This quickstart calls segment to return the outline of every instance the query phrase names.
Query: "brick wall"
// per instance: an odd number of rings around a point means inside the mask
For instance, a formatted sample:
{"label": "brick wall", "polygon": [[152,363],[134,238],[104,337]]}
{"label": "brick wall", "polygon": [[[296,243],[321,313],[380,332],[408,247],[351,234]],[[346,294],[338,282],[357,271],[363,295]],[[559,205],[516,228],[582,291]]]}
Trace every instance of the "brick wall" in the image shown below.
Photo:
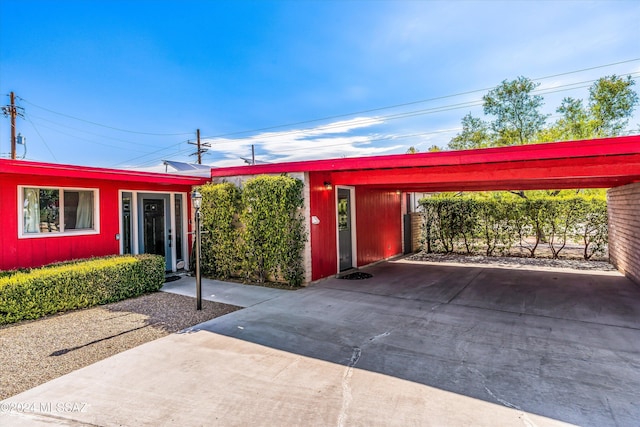
{"label": "brick wall", "polygon": [[422,237],[424,218],[423,214],[420,212],[412,212],[411,215],[411,252],[418,252],[422,250],[422,246],[420,242]]}
{"label": "brick wall", "polygon": [[610,260],[615,267],[628,277],[640,284],[640,182],[628,185],[614,188],[607,191],[609,226],[609,250]]}

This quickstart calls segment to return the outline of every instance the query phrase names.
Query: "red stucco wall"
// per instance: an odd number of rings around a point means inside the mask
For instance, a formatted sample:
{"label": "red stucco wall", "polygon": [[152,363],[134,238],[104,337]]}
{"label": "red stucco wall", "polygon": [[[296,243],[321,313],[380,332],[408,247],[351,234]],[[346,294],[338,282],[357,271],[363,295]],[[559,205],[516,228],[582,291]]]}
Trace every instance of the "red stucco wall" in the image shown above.
{"label": "red stucco wall", "polygon": [[[95,180],[83,178],[72,178],[9,174],[0,174],[0,271],[23,267],[35,267],[53,262],[119,253],[119,243],[115,237],[119,230],[119,211],[118,189],[146,191],[181,192],[189,192],[192,187],[181,185],[162,185],[150,183],[143,183]],[[97,188],[99,195],[100,217],[100,233],[95,235],[62,236],[58,237],[18,238],[18,221],[20,220],[18,210],[18,185],[88,188]]]}

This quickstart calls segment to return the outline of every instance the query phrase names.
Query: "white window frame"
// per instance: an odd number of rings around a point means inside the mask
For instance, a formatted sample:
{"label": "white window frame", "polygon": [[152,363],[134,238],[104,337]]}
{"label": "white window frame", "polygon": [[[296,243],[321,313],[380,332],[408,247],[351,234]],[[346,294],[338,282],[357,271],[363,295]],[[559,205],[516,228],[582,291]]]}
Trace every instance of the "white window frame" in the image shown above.
{"label": "white window frame", "polygon": [[[100,211],[99,188],[70,187],[38,185],[17,185],[18,193],[18,239],[43,238],[50,238],[100,234]],[[39,233],[25,233],[23,229],[24,227],[24,215],[23,211],[24,203],[24,189],[28,188],[39,189],[55,190],[59,191],[59,220],[61,232]],[[93,215],[93,229],[80,229],[64,230],[64,191],[89,191],[93,192]]]}

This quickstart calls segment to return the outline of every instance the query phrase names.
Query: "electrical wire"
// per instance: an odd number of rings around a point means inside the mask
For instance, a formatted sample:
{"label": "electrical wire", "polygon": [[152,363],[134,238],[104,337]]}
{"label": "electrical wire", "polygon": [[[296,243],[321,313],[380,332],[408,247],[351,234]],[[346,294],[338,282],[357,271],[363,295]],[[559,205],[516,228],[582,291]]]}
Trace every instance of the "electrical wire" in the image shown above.
{"label": "electrical wire", "polygon": [[[397,104],[380,107],[348,113],[307,120],[291,123],[241,131],[237,131],[205,137],[206,139],[210,139],[241,134],[259,132],[285,127],[294,126],[339,118],[348,117],[356,115],[403,107],[417,104],[430,102],[472,94],[482,92],[486,92],[495,89],[498,85],[492,87],[468,91],[447,95],[429,98]],[[577,70],[540,77],[531,81],[538,81],[588,71],[634,62],[640,61],[640,57],[631,59]]]}
{"label": "electrical wire", "polygon": [[130,133],[134,134],[154,136],[175,136],[192,135],[194,132],[172,133],[162,133],[142,132],[118,128],[102,124],[70,115],[63,113],[57,112],[48,108],[37,105],[21,97],[16,96],[16,98],[32,106],[49,112],[55,114],[65,117],[105,128],[122,132]]}
{"label": "electrical wire", "polygon": [[[55,155],[48,145],[45,140],[42,136],[35,124],[27,114],[24,114],[24,116],[32,125],[34,129],[51,155],[53,159],[57,162],[58,161]],[[26,156],[26,152],[25,150],[25,154]]]}

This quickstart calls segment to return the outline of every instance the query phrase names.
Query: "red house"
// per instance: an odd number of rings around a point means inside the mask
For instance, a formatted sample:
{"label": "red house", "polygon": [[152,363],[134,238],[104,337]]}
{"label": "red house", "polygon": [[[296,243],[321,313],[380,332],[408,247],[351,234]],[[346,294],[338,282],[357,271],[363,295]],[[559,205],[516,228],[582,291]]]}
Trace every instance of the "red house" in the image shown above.
{"label": "red house", "polygon": [[0,270],[37,266],[56,261],[102,255],[124,253],[156,253],[166,256],[168,271],[188,266],[189,251],[190,205],[189,193],[194,186],[210,181],[241,181],[259,174],[288,174],[300,178],[305,184],[305,214],[310,238],[304,253],[307,282],[331,276],[353,267],[359,267],[403,253],[404,215],[408,211],[407,192],[553,189],[576,188],[609,188],[609,249],[611,261],[624,273],[640,282],[640,239],[636,231],[640,226],[640,136],[624,137],[472,150],[310,161],[211,169],[211,179],[151,173],[7,160],[0,160]]}
{"label": "red house", "polygon": [[213,181],[240,180],[247,176],[288,173],[305,181],[305,196],[310,238],[305,257],[307,261],[307,281],[315,280],[333,275],[352,267],[359,267],[403,253],[404,215],[408,211],[407,192],[473,191],[596,188],[609,188],[609,214],[610,230],[609,249],[612,262],[622,271],[640,280],[640,242],[634,230],[640,225],[640,136],[623,137],[483,149],[296,162],[211,169]]}
{"label": "red house", "polygon": [[174,271],[188,265],[189,253],[188,237],[190,208],[189,194],[192,186],[204,183],[207,179],[172,175],[0,159],[0,210],[2,217],[0,224],[0,270],[39,266],[53,262],[113,254],[155,253],[166,257],[166,269]]}

